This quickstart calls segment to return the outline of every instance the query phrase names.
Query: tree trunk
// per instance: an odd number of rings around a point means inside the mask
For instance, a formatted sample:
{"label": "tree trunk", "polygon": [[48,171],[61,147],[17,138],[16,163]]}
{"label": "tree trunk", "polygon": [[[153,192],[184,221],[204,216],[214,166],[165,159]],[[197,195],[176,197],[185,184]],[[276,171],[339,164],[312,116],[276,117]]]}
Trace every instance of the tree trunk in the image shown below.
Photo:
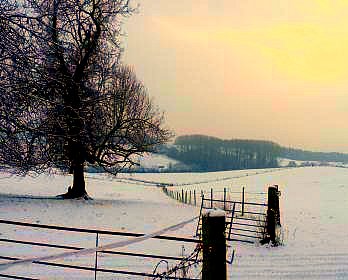
{"label": "tree trunk", "polygon": [[85,188],[84,171],[84,164],[80,162],[72,165],[73,177],[73,186],[68,188],[68,192],[60,196],[60,197],[68,199],[81,198],[85,199],[86,200],[91,199],[88,195]]}
{"label": "tree trunk", "polygon": [[84,170],[83,163],[78,163],[74,165],[73,170],[73,185],[71,190],[72,194],[76,196],[77,197],[81,197],[87,194],[85,189]]}

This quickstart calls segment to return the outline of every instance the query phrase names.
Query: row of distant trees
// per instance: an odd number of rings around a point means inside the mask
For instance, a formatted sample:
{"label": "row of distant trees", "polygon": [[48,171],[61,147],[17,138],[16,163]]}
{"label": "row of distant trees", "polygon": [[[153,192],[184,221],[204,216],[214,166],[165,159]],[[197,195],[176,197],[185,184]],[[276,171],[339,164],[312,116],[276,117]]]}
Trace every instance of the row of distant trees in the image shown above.
{"label": "row of distant trees", "polygon": [[317,152],[307,151],[299,149],[287,148],[281,148],[280,156],[284,158],[292,159],[293,160],[310,161],[331,162],[348,162],[348,154],[332,152],[327,153],[323,152]]}
{"label": "row of distant trees", "polygon": [[269,141],[249,140],[223,140],[218,138],[201,135],[189,135],[177,137],[173,146],[163,148],[162,152],[168,156],[191,166],[194,171],[215,171],[239,169],[266,168],[277,167],[278,165],[277,158],[279,157],[281,148],[278,144]]}
{"label": "row of distant trees", "polygon": [[[316,161],[325,164],[325,162],[348,162],[348,154],[336,153],[315,152],[298,149],[282,147],[276,143],[270,141],[250,140],[240,140],[236,139],[228,140],[224,140],[214,137],[202,135],[187,135],[177,137],[173,145],[169,146],[165,146],[161,148],[160,152],[183,163],[184,169],[173,165],[172,172],[177,170],[184,171],[213,171],[260,168],[269,168],[278,167],[278,158],[285,158],[293,160],[298,160],[308,162],[308,164],[303,163],[302,165],[310,165],[309,161]],[[295,161],[291,161],[291,165],[296,166]]]}

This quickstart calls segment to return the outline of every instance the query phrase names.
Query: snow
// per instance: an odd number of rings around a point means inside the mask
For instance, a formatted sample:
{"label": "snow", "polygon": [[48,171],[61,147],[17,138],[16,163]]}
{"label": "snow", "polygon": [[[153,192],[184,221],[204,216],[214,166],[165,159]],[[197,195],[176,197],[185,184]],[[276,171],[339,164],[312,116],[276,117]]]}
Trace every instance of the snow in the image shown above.
{"label": "snow", "polygon": [[338,167],[347,168],[348,166],[348,164],[343,162],[335,162],[317,161],[311,161],[295,160],[284,158],[278,158],[278,163],[279,167],[288,167],[290,162],[297,164],[295,165],[299,167],[308,166],[327,166]]}
{"label": "snow", "polygon": [[178,161],[170,158],[165,155],[160,154],[148,153],[148,154],[139,158],[139,163],[141,167],[146,168],[151,168],[160,169],[167,168],[171,165],[174,165],[180,162]]}
{"label": "snow", "polygon": [[[55,195],[65,192],[68,185],[71,181],[71,177],[59,175],[20,178],[14,177],[8,178],[4,175],[0,182],[0,219],[83,228],[144,233],[151,233],[158,230],[181,222],[198,215],[200,209],[181,204],[167,197],[160,188],[149,186],[141,186],[116,182],[103,175],[95,175],[91,178],[87,177],[88,192],[95,199],[91,201],[77,200],[72,201],[66,200],[54,199]],[[63,245],[90,247],[95,245],[95,235],[67,232],[57,232],[50,230],[41,230],[17,227],[0,224],[0,237],[38,242],[48,242]],[[33,265],[16,266],[0,272],[15,275],[44,279],[90,279],[94,279],[94,273],[69,270],[62,274],[62,269]],[[159,240],[149,240],[139,244],[134,244],[122,250],[129,252],[180,256],[183,244],[189,252],[191,244]],[[151,273],[159,260],[140,260],[136,257],[130,260],[126,258],[103,255],[99,258],[100,266],[112,269],[126,270]],[[38,247],[21,246],[0,242],[0,255],[13,256],[24,258],[43,256],[62,252],[62,250]],[[64,263],[94,266],[94,255],[64,259]],[[174,232],[167,233],[170,235],[192,237],[196,224],[192,223]],[[100,237],[99,246],[125,239],[105,236]],[[109,278],[103,274],[101,279],[116,279],[110,274]],[[120,275],[119,279],[129,279]]]}
{"label": "snow", "polygon": [[226,216],[226,212],[222,210],[218,209],[204,209],[202,212],[202,216],[207,217],[224,217]]}
{"label": "snow", "polygon": [[[226,186],[240,198],[241,187],[245,187],[247,200],[264,199],[268,186],[277,184],[281,192],[280,204],[283,246],[277,247],[231,243],[236,252],[234,263],[228,266],[229,279],[348,279],[348,220],[347,214],[348,192],[348,170],[344,168],[330,167],[303,167],[286,169],[233,171],[208,173],[134,174],[131,178],[160,182],[179,183],[183,186],[173,186],[174,189],[200,190],[207,191],[212,187],[217,196]],[[18,178],[2,174],[0,181],[0,219],[85,228],[148,233],[179,223],[198,215],[199,208],[179,203],[169,198],[157,187],[153,186],[120,182],[102,174],[87,175],[87,190],[94,200],[90,201],[70,201],[55,199],[55,195],[65,192],[67,187],[71,182],[71,176],[58,175]],[[72,246],[91,247],[95,246],[95,235],[67,232],[60,233],[50,230],[31,229],[0,224],[0,238],[6,238],[63,244]],[[40,265],[26,265],[9,268],[0,273],[45,279],[94,279],[94,273],[47,267]],[[190,253],[192,249],[187,244],[160,240],[150,240],[121,249],[128,252],[154,253],[175,256],[181,256],[185,244],[185,253]],[[98,260],[103,267],[151,273],[158,260],[154,261],[102,255]],[[61,252],[61,249],[26,246],[0,242],[0,255],[23,257],[36,257]],[[94,256],[82,256],[63,260],[68,263],[94,266]],[[195,222],[167,235],[193,237],[195,230]],[[97,279],[137,279],[132,277],[106,275],[99,273]],[[100,246],[120,240],[106,236],[101,236]],[[120,174],[125,178],[130,174]]]}

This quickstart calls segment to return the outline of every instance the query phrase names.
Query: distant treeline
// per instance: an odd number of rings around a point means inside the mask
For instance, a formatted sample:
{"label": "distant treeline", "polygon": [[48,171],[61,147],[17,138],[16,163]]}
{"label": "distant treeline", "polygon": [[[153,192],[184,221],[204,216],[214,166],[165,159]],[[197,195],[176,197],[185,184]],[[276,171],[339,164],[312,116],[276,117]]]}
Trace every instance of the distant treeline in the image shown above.
{"label": "distant treeline", "polygon": [[[188,166],[190,171],[217,171],[243,169],[269,168],[278,167],[278,158],[287,158],[293,160],[309,161],[328,162],[348,162],[348,154],[334,153],[314,152],[282,147],[276,143],[270,141],[252,140],[239,140],[235,139],[229,140],[224,140],[214,137],[199,135],[187,135],[180,136],[175,139],[174,145],[164,146],[160,148],[160,153],[167,155],[169,157],[177,160]],[[175,171],[175,166],[172,171]]]}
{"label": "distant treeline", "polygon": [[342,162],[347,163],[348,161],[348,154],[339,153],[333,152],[327,153],[321,152],[317,152],[305,151],[300,149],[286,148],[281,148],[280,157],[294,160],[309,161],[330,162]]}
{"label": "distant treeline", "polygon": [[191,166],[193,171],[217,171],[241,169],[266,168],[277,167],[278,165],[277,158],[279,157],[281,148],[278,144],[269,141],[249,140],[223,140],[218,138],[200,135],[177,136],[173,146],[166,146],[161,149],[161,152],[172,158],[182,162],[187,165]]}

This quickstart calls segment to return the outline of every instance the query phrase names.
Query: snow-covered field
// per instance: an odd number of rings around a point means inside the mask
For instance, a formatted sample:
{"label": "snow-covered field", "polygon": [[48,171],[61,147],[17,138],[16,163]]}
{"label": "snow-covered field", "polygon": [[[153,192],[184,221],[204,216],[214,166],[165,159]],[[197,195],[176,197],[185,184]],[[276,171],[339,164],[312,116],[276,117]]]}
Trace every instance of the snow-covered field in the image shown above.
{"label": "snow-covered field", "polygon": [[[227,187],[237,191],[244,185],[247,192],[265,192],[269,185],[278,184],[281,191],[281,206],[284,246],[273,248],[265,246],[242,244],[232,244],[236,251],[236,257],[232,266],[227,267],[231,279],[348,279],[348,217],[347,213],[348,197],[348,169],[329,167],[308,167],[306,168],[279,169],[268,172],[270,170],[251,170],[207,173],[163,174],[133,174],[132,179],[184,184],[172,188],[206,190],[212,187],[217,191]],[[87,190],[94,200],[90,201],[70,201],[51,199],[56,195],[64,192],[71,181],[70,177],[61,175],[20,178],[8,177],[2,173],[0,181],[0,219],[31,222],[35,223],[136,232],[149,233],[195,216],[200,212],[198,208],[181,204],[169,198],[157,187],[115,181],[104,175],[87,175]],[[0,238],[6,238],[47,242],[92,248],[95,244],[95,235],[71,233],[58,233],[51,230],[32,230],[0,224]],[[11,267],[0,272],[4,274],[11,274],[42,279],[94,279],[94,273],[47,267],[38,264]],[[99,258],[100,266],[109,268],[151,273],[158,260],[154,261],[105,256]],[[182,254],[182,244],[165,241],[152,240],[122,248],[123,251],[153,253],[178,256]],[[35,257],[63,251],[56,249],[24,246],[0,242],[0,256]],[[94,266],[93,255],[64,259],[65,263]],[[192,237],[197,223],[192,223],[168,235]],[[98,274],[98,279],[125,279],[120,275],[114,276]],[[111,238],[101,237],[101,245],[116,241]],[[188,254],[191,248],[185,243],[185,250]],[[121,174],[124,179],[130,174]],[[184,185],[190,181],[194,185]]]}

